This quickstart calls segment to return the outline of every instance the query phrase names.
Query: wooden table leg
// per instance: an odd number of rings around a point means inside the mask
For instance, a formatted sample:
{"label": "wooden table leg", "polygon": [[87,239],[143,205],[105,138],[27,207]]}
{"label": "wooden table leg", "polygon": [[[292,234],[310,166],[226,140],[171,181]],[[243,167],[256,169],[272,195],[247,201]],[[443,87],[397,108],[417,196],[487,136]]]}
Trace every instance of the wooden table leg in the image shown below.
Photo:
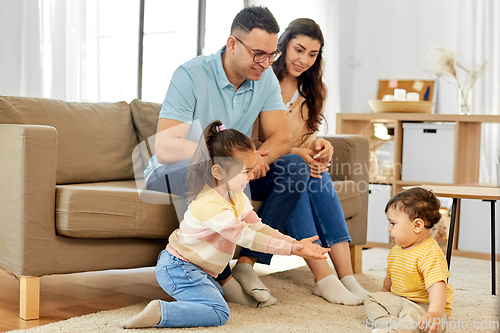
{"label": "wooden table leg", "polygon": [[362,273],[362,246],[358,245],[354,246],[350,246],[351,264],[353,269],[353,273],[355,274]]}

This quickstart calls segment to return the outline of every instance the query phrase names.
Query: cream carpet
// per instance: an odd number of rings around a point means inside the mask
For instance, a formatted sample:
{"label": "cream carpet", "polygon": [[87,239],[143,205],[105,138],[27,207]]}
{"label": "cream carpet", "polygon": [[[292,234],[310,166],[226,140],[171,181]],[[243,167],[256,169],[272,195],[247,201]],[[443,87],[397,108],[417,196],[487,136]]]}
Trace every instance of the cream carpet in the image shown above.
{"label": "cream carpet", "polygon": [[[301,267],[291,270],[262,276],[262,280],[278,300],[277,304],[268,308],[256,309],[230,303],[231,316],[227,324],[219,327],[205,328],[160,329],[160,331],[179,332],[351,332],[370,332],[365,324],[363,306],[346,306],[331,304],[312,294],[313,278],[307,267]],[[491,262],[486,260],[453,257],[450,282],[454,288],[453,313],[450,324],[451,332],[498,332],[499,307],[498,296],[491,296]],[[104,311],[26,330],[17,330],[12,332],[40,333],[67,332],[160,332],[156,329],[124,330],[118,327],[119,322],[140,312],[148,302],[110,311]],[[361,285],[371,291],[379,291],[385,274],[387,249],[375,248],[363,251],[363,273],[355,276]]]}

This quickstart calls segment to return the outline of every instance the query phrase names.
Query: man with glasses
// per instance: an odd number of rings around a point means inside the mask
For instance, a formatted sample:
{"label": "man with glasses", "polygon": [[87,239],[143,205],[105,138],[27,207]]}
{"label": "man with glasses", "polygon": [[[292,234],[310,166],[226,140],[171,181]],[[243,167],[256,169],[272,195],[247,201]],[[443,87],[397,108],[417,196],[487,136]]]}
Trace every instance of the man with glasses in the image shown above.
{"label": "man with glasses", "polygon": [[[263,7],[248,7],[240,11],[234,18],[226,45],[215,54],[197,57],[181,65],[174,73],[160,112],[155,145],[155,154],[145,172],[147,189],[164,191],[186,197],[186,187],[187,167],[197,145],[202,129],[215,120],[221,120],[226,128],[235,128],[250,137],[254,123],[259,118],[261,133],[266,140],[258,150],[258,162],[253,171],[255,179],[250,182],[251,199],[264,202],[258,213],[263,222],[283,232],[285,224],[302,195],[299,184],[306,184],[310,172],[301,170],[305,162],[298,156],[291,154],[291,131],[277,78],[270,66],[282,54],[277,48],[279,26],[270,11]],[[271,255],[251,252],[242,248],[240,259],[232,272],[237,280],[232,278],[229,266],[218,277],[227,301],[257,307],[268,306],[277,303],[252,269],[255,262],[270,264]],[[181,220],[187,207],[185,201],[182,207],[176,206],[177,214]]]}

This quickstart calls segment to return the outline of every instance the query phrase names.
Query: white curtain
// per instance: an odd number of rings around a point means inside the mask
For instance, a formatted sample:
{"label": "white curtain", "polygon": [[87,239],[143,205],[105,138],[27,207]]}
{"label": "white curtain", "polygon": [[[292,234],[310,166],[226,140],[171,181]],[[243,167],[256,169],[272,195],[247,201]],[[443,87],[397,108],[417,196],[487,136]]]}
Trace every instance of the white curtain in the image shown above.
{"label": "white curtain", "polygon": [[98,47],[99,43],[98,26],[98,0],[16,0],[0,0],[0,94],[19,96],[55,98],[70,101],[99,101],[99,84]]}
{"label": "white curtain", "polygon": [[[472,92],[472,114],[500,115],[500,0],[460,0],[459,5],[458,54],[463,61],[469,64],[479,64],[486,60],[488,64],[485,74],[479,78]],[[489,183],[496,183],[497,179],[496,169],[500,158],[500,124],[488,124],[482,126],[482,131],[480,182]]]}

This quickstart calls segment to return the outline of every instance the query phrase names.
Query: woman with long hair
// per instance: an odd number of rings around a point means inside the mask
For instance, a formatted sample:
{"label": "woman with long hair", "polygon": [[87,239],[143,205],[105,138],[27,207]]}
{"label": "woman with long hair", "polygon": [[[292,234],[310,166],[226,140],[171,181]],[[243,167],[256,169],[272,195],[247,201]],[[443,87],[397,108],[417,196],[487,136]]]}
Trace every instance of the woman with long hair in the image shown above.
{"label": "woman with long hair", "polygon": [[[300,239],[317,235],[322,246],[331,249],[329,253],[337,274],[334,273],[327,260],[305,260],[315,278],[314,293],[330,302],[351,305],[361,304],[369,292],[359,285],[353,275],[349,247],[350,238],[339,199],[335,191],[331,177],[327,170],[333,154],[334,149],[329,141],[316,137],[321,123],[324,117],[323,112],[326,90],[322,80],[323,70],[322,56],[324,40],[320,27],[311,19],[300,18],[291,22],[279,39],[278,46],[283,55],[272,66],[280,83],[283,100],[286,106],[292,131],[292,153],[301,157],[310,168],[310,178],[299,203],[284,227],[284,231],[293,238]],[[248,294],[264,288],[256,279],[249,277],[254,275],[252,267],[259,255],[251,251],[242,250],[240,260],[233,270],[233,274]],[[254,130],[253,140],[258,144],[259,133],[257,120]],[[249,264],[245,268],[244,263]]]}

